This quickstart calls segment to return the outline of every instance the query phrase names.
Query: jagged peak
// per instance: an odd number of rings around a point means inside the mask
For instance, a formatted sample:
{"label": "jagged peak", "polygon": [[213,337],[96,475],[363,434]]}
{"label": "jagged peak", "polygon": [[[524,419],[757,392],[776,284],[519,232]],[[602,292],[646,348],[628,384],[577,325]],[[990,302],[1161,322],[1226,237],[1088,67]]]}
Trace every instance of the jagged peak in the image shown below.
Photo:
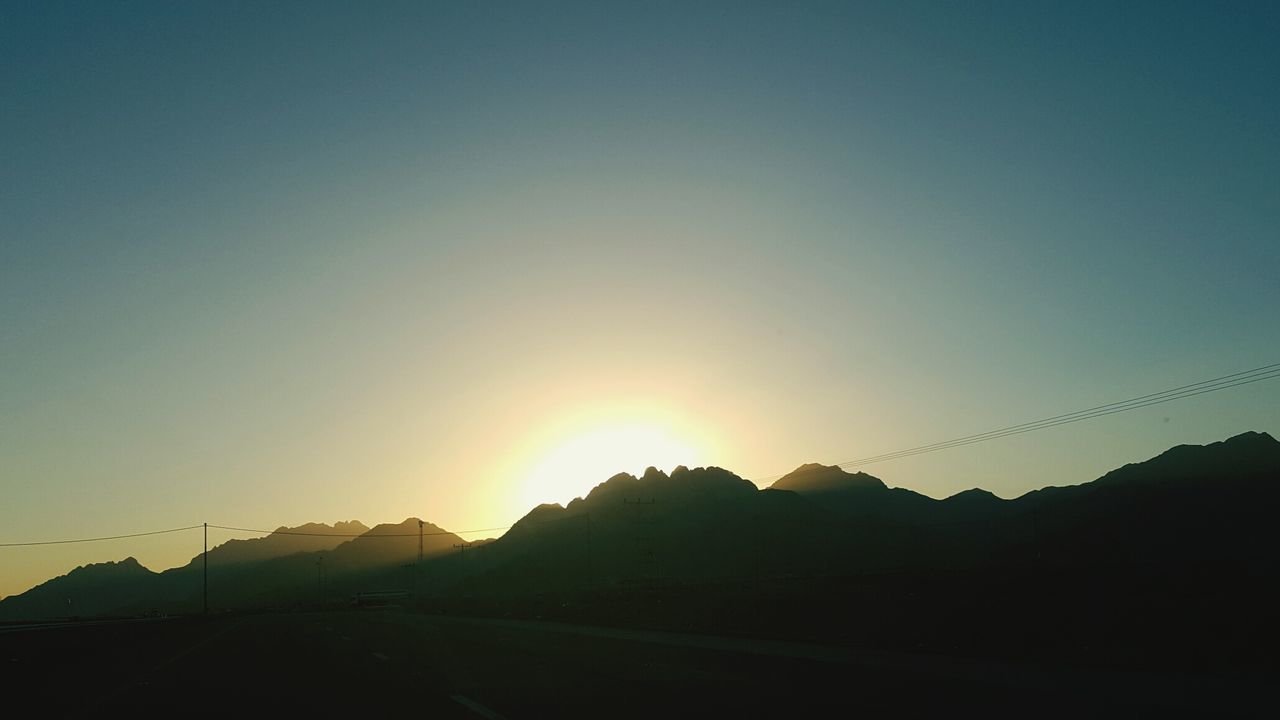
{"label": "jagged peak", "polygon": [[1204,444],[1195,444],[1189,443],[1176,445],[1160,453],[1156,458],[1169,455],[1204,449],[1230,449],[1234,450],[1251,447],[1271,449],[1280,444],[1275,438],[1266,432],[1252,431],[1246,431],[1222,440]]}
{"label": "jagged peak", "polygon": [[788,474],[795,474],[808,473],[822,471],[839,471],[843,472],[839,465],[823,465],[819,463],[804,463]]}
{"label": "jagged peak", "polygon": [[357,519],[349,521],[338,521],[331,525],[319,522],[310,522],[295,526],[278,526],[272,534],[282,534],[303,532],[332,534],[355,533],[361,533],[366,532],[370,529]]}
{"label": "jagged peak", "polygon": [[88,563],[77,567],[68,574],[86,572],[100,572],[123,571],[129,572],[136,571],[141,571],[149,574],[153,572],[140,563],[134,556],[129,556],[121,560],[115,561],[108,561],[96,563]]}
{"label": "jagged peak", "polygon": [[534,507],[522,517],[512,526],[511,531],[516,532],[542,523],[557,516],[563,515],[567,509],[558,503],[543,503]]}
{"label": "jagged peak", "polygon": [[992,500],[1001,502],[1005,502],[1006,500],[985,489],[979,488],[971,488],[956,493],[943,499],[948,502],[953,501],[961,502],[968,501],[983,501]]}
{"label": "jagged peak", "polygon": [[862,472],[849,473],[838,465],[827,466],[816,463],[806,463],[775,481],[770,487],[774,489],[795,491],[802,493],[826,492],[851,490],[886,489],[886,485],[878,478]]}
{"label": "jagged peak", "polygon": [[669,475],[653,466],[649,466],[645,470],[640,479],[646,482],[650,482],[668,479]]}
{"label": "jagged peak", "polygon": [[537,521],[541,518],[551,514],[560,514],[566,509],[558,503],[541,503],[530,510],[517,524],[529,521]]}
{"label": "jagged peak", "polygon": [[1223,442],[1228,444],[1255,443],[1266,445],[1280,445],[1279,441],[1267,432],[1257,431],[1247,431],[1228,438]]}
{"label": "jagged peak", "polygon": [[430,532],[447,532],[445,529],[416,517],[409,517],[398,523],[381,523],[361,534],[365,536],[372,536],[396,533],[404,533],[409,534],[418,532],[419,523],[422,523],[423,529]]}
{"label": "jagged peak", "polygon": [[1232,472],[1241,465],[1256,461],[1280,463],[1280,442],[1266,432],[1247,431],[1225,439],[1205,444],[1182,444],[1171,447],[1146,460],[1126,464],[1110,471],[1096,479],[1075,485],[1043,487],[1029,491],[1018,497],[1041,502],[1046,496],[1071,487],[1091,486],[1099,487],[1133,483],[1161,483],[1177,478],[1219,476]]}

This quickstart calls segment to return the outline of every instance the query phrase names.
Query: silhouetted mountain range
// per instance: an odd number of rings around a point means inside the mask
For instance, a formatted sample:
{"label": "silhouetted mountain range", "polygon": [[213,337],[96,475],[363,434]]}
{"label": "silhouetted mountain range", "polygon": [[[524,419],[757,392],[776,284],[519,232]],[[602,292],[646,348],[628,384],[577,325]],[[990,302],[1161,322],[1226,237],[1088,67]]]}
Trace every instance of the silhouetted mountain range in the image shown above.
{"label": "silhouetted mountain range", "polygon": [[[1280,443],[1267,434],[1251,432],[1205,446],[1178,446],[1144,462],[1127,465],[1083,485],[1043,488],[1009,501],[975,488],[939,501],[836,466],[804,464],[765,490],[724,469],[713,467],[616,475],[566,506],[543,505],[533,509],[500,538],[455,550],[464,540],[431,524],[423,524],[423,563],[418,564],[418,519],[368,528],[357,522],[282,528],[262,539],[228,541],[209,552],[209,596],[212,609],[255,608],[342,602],[361,591],[404,589],[420,597],[491,597],[565,592],[584,588],[626,590],[721,582],[759,583],[796,578],[866,577],[886,573],[1009,572],[1042,571],[1178,578],[1207,573],[1257,579],[1275,575],[1269,528],[1280,483]],[[85,566],[0,602],[0,620],[144,612],[195,612],[201,604],[202,557],[183,566],[155,574],[133,560]]]}
{"label": "silhouetted mountain range", "polygon": [[[295,527],[280,527],[272,534],[262,538],[250,539],[233,539],[211,549],[208,559],[210,566],[228,565],[257,562],[298,553],[332,550],[348,540],[345,536],[358,535],[370,532],[369,528],[359,521],[337,522],[331,526],[320,523],[310,523]],[[191,563],[201,562],[202,558],[198,556]]]}
{"label": "silhouetted mountain range", "polygon": [[[376,582],[378,573],[417,560],[419,520],[410,518],[399,524],[383,524],[371,529],[357,521],[284,527],[263,538],[231,540],[210,549],[208,556],[210,601],[213,608],[269,607],[316,601],[317,594],[327,589],[346,589],[351,583]],[[136,614],[154,610],[172,613],[195,612],[203,606],[204,557],[198,554],[186,565],[157,573],[142,566],[134,559],[83,566],[21,594],[0,600],[0,620],[78,616]],[[446,552],[462,540],[430,523],[423,524],[424,557],[436,557]]]}

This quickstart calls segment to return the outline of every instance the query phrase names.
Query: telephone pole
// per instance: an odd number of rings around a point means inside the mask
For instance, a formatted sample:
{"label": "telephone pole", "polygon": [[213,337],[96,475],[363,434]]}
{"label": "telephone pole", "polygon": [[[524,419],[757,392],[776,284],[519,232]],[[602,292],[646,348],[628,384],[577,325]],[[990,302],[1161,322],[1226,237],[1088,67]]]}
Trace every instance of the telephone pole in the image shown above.
{"label": "telephone pole", "polygon": [[208,615],[208,550],[207,533],[208,525],[206,521],[203,526],[204,532],[203,569],[203,614]]}
{"label": "telephone pole", "polygon": [[453,547],[459,550],[459,555],[458,576],[460,579],[465,577],[466,569],[464,561],[465,559],[465,550],[470,547],[472,547],[472,543],[465,542],[461,544],[454,544]]}
{"label": "telephone pole", "polygon": [[419,567],[423,560],[424,549],[423,540],[424,521],[418,520],[419,535],[418,538],[418,555],[417,560]]}

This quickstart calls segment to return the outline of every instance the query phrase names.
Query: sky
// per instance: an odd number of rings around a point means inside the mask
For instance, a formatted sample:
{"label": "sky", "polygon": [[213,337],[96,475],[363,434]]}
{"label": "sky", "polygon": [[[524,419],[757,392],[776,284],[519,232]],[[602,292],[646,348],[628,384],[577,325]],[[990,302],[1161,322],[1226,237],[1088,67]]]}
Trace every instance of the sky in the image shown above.
{"label": "sky", "polygon": [[[454,531],[507,526],[539,502],[566,502],[616,472],[713,464],[763,482],[807,462],[835,463],[1012,425],[1280,361],[1280,43],[1280,12],[1273,3],[499,3],[69,3],[0,1],[0,542],[82,538],[214,523],[255,529],[357,518],[369,525],[418,516]],[[1207,444],[1251,429],[1280,435],[1280,381],[1269,381],[1112,416],[865,468],[891,484],[940,498],[977,485],[1009,498],[1039,487],[1083,482],[1181,443]],[[199,531],[89,544],[0,549],[0,596],[85,564],[134,556],[155,570],[184,563],[201,549]]]}

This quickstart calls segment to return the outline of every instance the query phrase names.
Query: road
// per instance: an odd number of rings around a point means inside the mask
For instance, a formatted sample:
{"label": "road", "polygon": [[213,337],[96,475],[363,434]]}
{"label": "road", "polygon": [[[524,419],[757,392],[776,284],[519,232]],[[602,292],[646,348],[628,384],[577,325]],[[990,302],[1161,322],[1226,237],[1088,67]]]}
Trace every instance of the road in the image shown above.
{"label": "road", "polygon": [[5,698],[27,699],[54,716],[113,710],[253,716],[282,711],[330,714],[409,711],[447,718],[601,717],[808,716],[878,712],[901,716],[982,710],[986,715],[1057,716],[1181,708],[1248,713],[1253,700],[1236,694],[1221,706],[1212,686],[1199,687],[1182,679],[1115,676],[1044,670],[972,660],[873,652],[811,644],[501,620],[466,619],[383,610],[252,615],[44,629],[0,634]]}

